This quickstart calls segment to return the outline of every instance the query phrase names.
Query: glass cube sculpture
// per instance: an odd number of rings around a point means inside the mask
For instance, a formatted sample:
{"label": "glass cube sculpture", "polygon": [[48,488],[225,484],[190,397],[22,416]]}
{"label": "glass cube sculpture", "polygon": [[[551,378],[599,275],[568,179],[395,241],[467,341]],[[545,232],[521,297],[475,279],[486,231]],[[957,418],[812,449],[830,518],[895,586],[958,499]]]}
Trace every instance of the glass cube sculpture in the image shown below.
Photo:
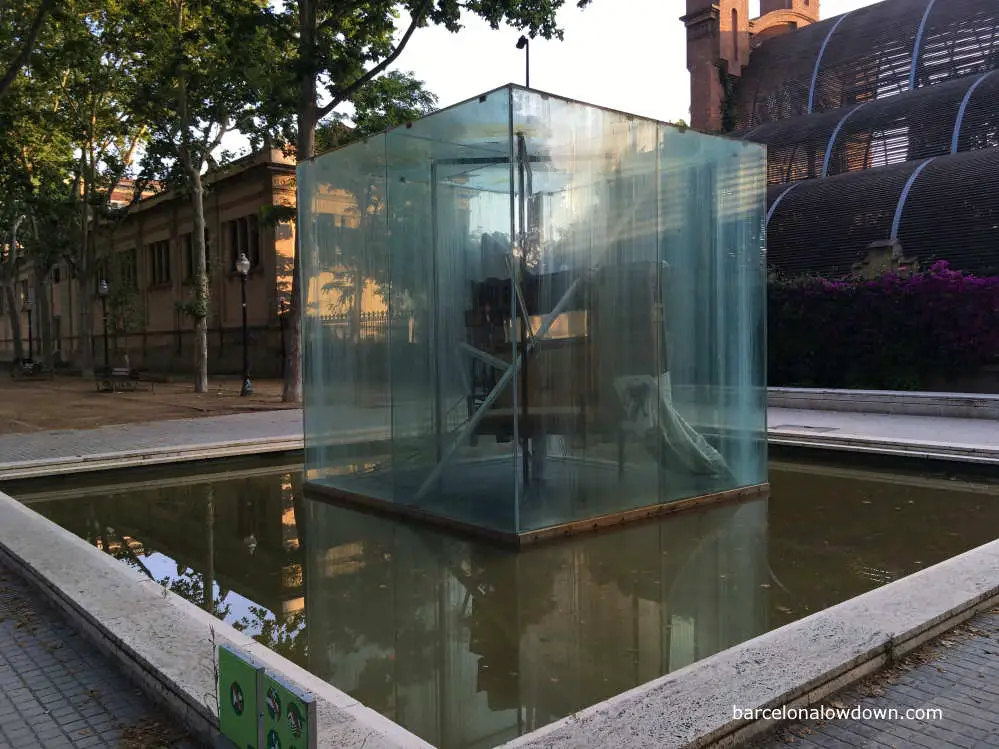
{"label": "glass cube sculpture", "polygon": [[510,85],[303,163],[298,170],[307,482],[316,489],[518,541],[656,512],[683,500],[750,493],[766,484],[765,291],[765,148],[757,144],[718,137]]}

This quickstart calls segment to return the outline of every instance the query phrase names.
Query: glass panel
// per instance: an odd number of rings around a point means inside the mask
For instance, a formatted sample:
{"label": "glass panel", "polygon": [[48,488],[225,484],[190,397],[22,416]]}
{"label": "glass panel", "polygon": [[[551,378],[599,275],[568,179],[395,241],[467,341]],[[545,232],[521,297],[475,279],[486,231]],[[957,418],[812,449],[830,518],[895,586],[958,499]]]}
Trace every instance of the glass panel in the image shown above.
{"label": "glass panel", "polygon": [[[526,90],[514,89],[514,139],[521,149],[515,186],[521,287],[531,321],[554,311],[553,335],[538,335],[519,389],[518,414],[525,461],[520,532],[765,482],[765,392],[763,388],[763,224],[765,151],[755,145],[703,135]],[[566,335],[571,317],[576,335]]]}
{"label": "glass panel", "polygon": [[[392,314],[392,421],[395,475],[395,501],[430,513],[505,532],[515,532],[513,473],[512,414],[498,425],[481,420],[480,403],[492,393],[499,410],[510,401],[511,387],[501,385],[503,361],[510,348],[502,324],[509,299],[511,213],[509,118],[509,90],[505,88],[391,131],[387,140]],[[491,312],[477,319],[473,300],[490,294]]]}
{"label": "glass panel", "polygon": [[[520,148],[517,179],[518,257],[522,294],[535,339],[524,369],[518,403],[523,454],[529,456],[519,477],[523,483],[522,532],[659,502],[657,449],[644,438],[627,440],[623,430],[628,393],[647,387],[661,370],[662,348],[655,315],[659,285],[657,207],[658,123],[525,90],[514,90],[514,137]],[[654,419],[654,413],[634,412],[633,420]],[[645,397],[636,407],[647,409],[653,401]]]}
{"label": "glass panel", "polygon": [[766,482],[765,297],[764,202],[766,150],[744,142],[661,126],[662,130],[661,183],[662,256],[669,271],[664,303],[670,367],[671,398],[669,412],[698,430],[717,453],[712,464],[720,469],[716,474],[698,472],[698,482],[689,493],[683,484],[665,486],[664,500],[757,484]]}
{"label": "glass panel", "polygon": [[303,255],[303,334],[306,459],[307,477],[310,481],[365,496],[391,501],[391,473],[388,340],[388,305],[379,288],[387,272],[388,245],[386,235],[384,136],[378,136],[302,164],[299,170],[300,226]]}

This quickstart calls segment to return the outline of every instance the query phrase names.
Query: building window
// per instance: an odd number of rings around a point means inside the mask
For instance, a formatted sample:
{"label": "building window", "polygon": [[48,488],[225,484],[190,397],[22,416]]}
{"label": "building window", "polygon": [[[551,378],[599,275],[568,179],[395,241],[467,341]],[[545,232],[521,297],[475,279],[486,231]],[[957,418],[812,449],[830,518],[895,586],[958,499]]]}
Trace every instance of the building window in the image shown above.
{"label": "building window", "polygon": [[259,223],[257,215],[250,215],[226,222],[223,229],[229,252],[230,269],[234,269],[237,261],[241,253],[245,253],[250,262],[252,268],[258,267],[260,263],[260,248]]}
{"label": "building window", "polygon": [[149,244],[148,246],[151,285],[156,286],[163,285],[167,285],[171,282],[170,244],[169,240],[163,240]]}
{"label": "building window", "polygon": [[54,265],[52,272],[52,284],[59,284],[61,281],[61,269],[59,265]]}
{"label": "building window", "polygon": [[24,304],[29,297],[29,285],[27,279],[20,281],[21,289],[21,303],[23,308]]}
{"label": "building window", "polygon": [[[195,271],[193,239],[193,233],[185,233],[181,239],[181,245],[183,254],[184,272],[184,280],[189,281],[195,277]],[[205,232],[205,257],[206,273],[210,272],[211,264],[210,241],[210,232],[206,227]]]}
{"label": "building window", "polygon": [[136,251],[134,248],[129,250],[116,253],[113,259],[112,272],[109,279],[109,283],[116,283],[121,289],[135,289],[138,287],[137,278],[137,270]]}

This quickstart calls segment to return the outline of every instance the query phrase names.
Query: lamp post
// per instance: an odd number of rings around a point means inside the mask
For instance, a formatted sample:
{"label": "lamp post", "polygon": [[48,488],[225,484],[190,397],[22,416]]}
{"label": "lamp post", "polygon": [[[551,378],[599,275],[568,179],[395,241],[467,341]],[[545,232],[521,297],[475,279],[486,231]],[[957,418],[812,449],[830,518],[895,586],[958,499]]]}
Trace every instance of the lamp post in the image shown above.
{"label": "lamp post", "polygon": [[23,308],[27,315],[28,329],[28,342],[29,346],[28,353],[28,361],[33,360],[33,339],[32,316],[33,300],[30,291],[25,297],[23,301]]}
{"label": "lamp post", "polygon": [[108,319],[107,312],[107,299],[109,292],[109,285],[105,279],[101,279],[98,288],[98,294],[101,302],[102,310],[103,332],[104,366],[106,372],[110,372],[109,353]]}
{"label": "lamp post", "polygon": [[252,385],[249,374],[248,338],[247,317],[246,285],[248,273],[250,269],[250,262],[245,253],[241,253],[236,263],[236,269],[240,275],[241,283],[242,323],[243,353],[243,382],[240,395],[247,396],[253,393]]}
{"label": "lamp post", "polygon": [[517,49],[525,49],[525,85],[528,89],[530,86],[530,67],[529,44],[529,39],[525,36],[521,35],[516,44]]}

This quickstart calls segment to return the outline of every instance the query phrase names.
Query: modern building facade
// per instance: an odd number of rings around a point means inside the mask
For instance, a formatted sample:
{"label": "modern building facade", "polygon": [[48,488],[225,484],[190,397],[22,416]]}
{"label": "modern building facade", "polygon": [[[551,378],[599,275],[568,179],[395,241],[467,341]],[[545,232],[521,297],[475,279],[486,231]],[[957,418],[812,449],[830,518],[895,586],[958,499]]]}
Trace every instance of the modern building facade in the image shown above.
{"label": "modern building facade", "polygon": [[994,103],[999,90],[999,5],[993,0],[886,0],[831,19],[818,20],[818,0],[763,3],[764,16],[742,24],[746,1],[688,0],[688,66],[691,71],[693,127],[723,131],[768,145],[768,259],[773,269],[793,275],[815,272],[835,276],[868,269],[948,261],[953,267],[980,274],[999,273],[999,193],[994,176],[999,162],[999,116]]}

